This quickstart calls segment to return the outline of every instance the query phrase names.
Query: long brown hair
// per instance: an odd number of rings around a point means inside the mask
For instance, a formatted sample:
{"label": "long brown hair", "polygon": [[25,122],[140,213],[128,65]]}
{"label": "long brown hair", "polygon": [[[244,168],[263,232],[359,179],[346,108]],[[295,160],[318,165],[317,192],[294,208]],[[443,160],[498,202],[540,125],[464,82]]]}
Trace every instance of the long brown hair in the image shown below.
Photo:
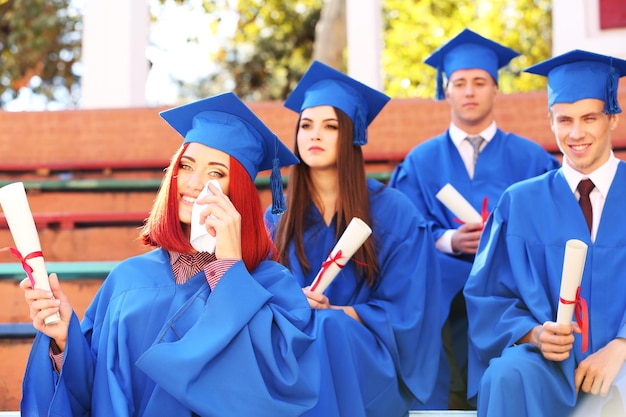
{"label": "long brown hair", "polygon": [[[253,271],[260,262],[273,256],[277,252],[264,223],[259,195],[252,179],[240,163],[230,156],[230,177],[229,198],[241,216],[241,224],[242,258],[248,270]],[[177,176],[181,158],[188,145],[184,144],[178,150],[172,158],[166,172],[149,216],[140,233],[140,238],[145,245],[153,247],[161,247],[166,250],[187,253],[195,252],[185,231],[189,226],[180,222],[178,196]]]}
{"label": "long brown hair", "polygon": [[[335,234],[337,239],[342,235],[351,219],[356,216],[372,227],[366,179],[365,166],[361,147],[353,145],[353,122],[344,112],[334,107],[339,124],[338,135],[337,166],[339,191],[336,207],[337,213]],[[287,202],[288,210],[281,216],[276,230],[275,239],[278,257],[278,261],[289,267],[288,249],[292,241],[295,245],[297,259],[305,273],[311,271],[311,266],[306,256],[303,238],[306,218],[307,220],[310,208],[309,202],[317,200],[310,174],[310,167],[303,163],[290,166]],[[357,272],[371,287],[380,271],[373,237],[371,235],[352,257],[357,263]],[[296,156],[300,158],[297,142],[300,119],[296,126],[296,143],[294,147]]]}

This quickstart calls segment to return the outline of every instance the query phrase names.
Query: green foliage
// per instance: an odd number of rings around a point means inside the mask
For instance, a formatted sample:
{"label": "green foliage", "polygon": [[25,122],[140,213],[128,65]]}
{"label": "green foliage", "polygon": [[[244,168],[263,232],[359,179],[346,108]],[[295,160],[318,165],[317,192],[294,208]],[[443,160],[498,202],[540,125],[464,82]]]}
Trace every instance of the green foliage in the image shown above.
{"label": "green foliage", "polygon": [[[436,71],[422,62],[432,52],[465,27],[523,53],[500,73],[500,90],[505,93],[537,90],[545,87],[545,79],[520,72],[524,68],[551,56],[551,0],[382,0],[384,24],[384,49],[382,53],[385,92],[395,98],[413,97],[432,98],[434,94]],[[323,6],[334,0],[202,0],[203,9],[214,18],[210,26],[222,46],[212,59],[220,69],[196,84],[181,84],[182,95],[192,98],[215,93],[231,87],[240,97],[249,100],[284,100],[295,85],[312,60],[316,26]],[[12,99],[21,88],[26,86],[52,100],[61,91],[70,96],[79,79],[71,67],[79,60],[81,36],[80,16],[71,6],[71,0],[0,0],[0,99]],[[227,36],[220,32],[223,21],[234,16],[237,22],[235,33]],[[190,4],[192,0],[157,0],[162,3],[173,1],[181,5]]]}
{"label": "green foliage", "polygon": [[[382,54],[385,92],[395,98],[415,97],[428,98],[434,97],[436,71],[423,62],[431,53],[466,27],[518,51],[522,54],[501,71],[499,82],[500,90],[505,93],[539,90],[545,88],[545,79],[522,73],[524,68],[551,56],[551,0],[383,0],[384,38],[385,46]],[[309,64],[313,53],[315,30],[322,6],[332,0],[291,1],[287,0],[239,0],[235,7],[228,0],[216,1],[203,0],[207,13],[218,13],[230,7],[230,11],[240,14],[236,34],[225,42],[219,56],[215,57],[222,65],[225,72],[231,75],[235,92],[245,98],[257,100],[266,99],[282,100],[286,97]],[[207,82],[215,83],[217,79],[213,78]]]}
{"label": "green foliage", "polygon": [[501,70],[499,78],[500,90],[504,93],[531,91],[541,89],[545,86],[545,79],[521,72],[525,68],[551,56],[551,0],[384,0],[384,32],[385,46],[382,55],[385,78],[384,83],[386,93],[393,97],[400,98],[414,97],[431,98],[435,96],[436,70],[423,62],[430,54],[466,27],[484,36],[520,52],[521,56],[513,59],[509,65]]}
{"label": "green foliage", "polygon": [[226,0],[218,1],[203,0],[205,12],[217,15],[224,13],[236,13],[239,18],[234,36],[224,39],[221,50],[214,56],[224,70],[220,73],[215,75],[204,82],[213,83],[220,77],[224,83],[224,72],[229,75],[234,84],[234,92],[241,97],[251,100],[284,99],[293,88],[310,63],[313,48],[315,25],[319,19],[323,0],[239,0],[236,7]]}
{"label": "green foliage", "polygon": [[78,82],[78,77],[73,71],[72,65],[80,59],[80,16],[70,6],[71,0],[0,0],[0,105],[4,104],[2,99],[8,100],[15,98],[21,87],[29,87],[37,94],[42,94],[51,101],[57,95],[71,96],[71,89]]}

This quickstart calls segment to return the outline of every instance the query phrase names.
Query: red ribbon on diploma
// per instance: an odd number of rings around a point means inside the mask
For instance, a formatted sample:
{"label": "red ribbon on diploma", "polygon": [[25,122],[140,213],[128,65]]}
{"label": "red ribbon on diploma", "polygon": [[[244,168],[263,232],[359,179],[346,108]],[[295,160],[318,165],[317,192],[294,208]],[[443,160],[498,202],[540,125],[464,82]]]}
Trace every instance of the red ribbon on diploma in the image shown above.
{"label": "red ribbon on diploma", "polygon": [[26,261],[33,258],[38,257],[43,257],[42,251],[36,251],[29,254],[24,257],[17,249],[10,247],[0,249],[0,252],[5,251],[9,251],[16,257],[21,261],[22,267],[27,275],[30,281],[33,290],[35,286],[35,281],[32,274],[33,270],[32,268]]}
{"label": "red ribbon on diploma", "polygon": [[485,224],[490,214],[487,208],[488,206],[488,197],[484,197],[483,202],[482,210],[481,215],[483,223],[483,225]]}
{"label": "red ribbon on diploma", "polygon": [[310,289],[310,291],[314,291],[321,281],[324,274],[333,263],[337,265],[340,270],[345,266],[337,262],[342,256],[342,250],[338,250],[336,254],[332,257],[329,256],[322,264],[322,267],[318,278],[315,283]]}
{"label": "red ribbon on diploma", "polygon": [[[488,206],[488,196],[484,197],[483,202],[481,214],[482,221],[484,226],[490,214],[490,213],[487,208]],[[456,217],[452,220],[460,224],[464,224],[466,223]]]}
{"label": "red ribbon on diploma", "polygon": [[574,301],[566,300],[559,296],[560,302],[564,304],[576,304],[575,309],[575,317],[578,324],[582,332],[582,353],[586,352],[588,345],[588,311],[587,307],[586,300],[580,296],[581,289],[582,288],[578,287],[576,295],[576,299]]}

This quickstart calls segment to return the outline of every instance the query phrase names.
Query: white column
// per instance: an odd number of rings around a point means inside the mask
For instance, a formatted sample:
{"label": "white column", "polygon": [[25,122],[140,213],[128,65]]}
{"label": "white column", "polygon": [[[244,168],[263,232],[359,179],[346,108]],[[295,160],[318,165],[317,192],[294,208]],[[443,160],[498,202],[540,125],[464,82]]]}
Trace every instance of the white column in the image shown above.
{"label": "white column", "polygon": [[109,108],[140,107],[146,105],[145,87],[149,69],[149,65],[146,55],[149,30],[149,9],[148,2],[144,0],[86,0],[83,21],[81,108]]}
{"label": "white column", "polygon": [[382,48],[382,6],[380,0],[346,0],[347,55],[348,59],[348,74],[352,77],[375,89],[382,90],[381,52]]}
{"label": "white column", "polygon": [[553,57],[574,49],[579,49],[602,54],[626,58],[626,28],[620,28],[604,30],[600,30],[599,5],[599,0],[552,0],[553,35]]}

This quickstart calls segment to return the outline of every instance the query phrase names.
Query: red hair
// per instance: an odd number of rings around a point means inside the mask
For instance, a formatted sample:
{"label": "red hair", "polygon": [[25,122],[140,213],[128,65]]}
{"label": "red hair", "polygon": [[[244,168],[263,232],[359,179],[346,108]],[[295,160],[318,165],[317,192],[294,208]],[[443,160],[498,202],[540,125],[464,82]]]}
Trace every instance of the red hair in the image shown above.
{"label": "red hair", "polygon": [[[240,163],[230,156],[230,176],[229,197],[234,206],[241,216],[241,234],[242,258],[248,270],[253,271],[261,261],[274,257],[276,250],[264,223],[259,194],[253,181]],[[188,145],[184,143],[173,156],[168,167],[149,216],[141,230],[140,238],[145,245],[183,253],[191,253],[195,251],[189,242],[188,231],[189,225],[180,222],[179,213],[179,197],[176,177],[178,172],[181,158]]]}

